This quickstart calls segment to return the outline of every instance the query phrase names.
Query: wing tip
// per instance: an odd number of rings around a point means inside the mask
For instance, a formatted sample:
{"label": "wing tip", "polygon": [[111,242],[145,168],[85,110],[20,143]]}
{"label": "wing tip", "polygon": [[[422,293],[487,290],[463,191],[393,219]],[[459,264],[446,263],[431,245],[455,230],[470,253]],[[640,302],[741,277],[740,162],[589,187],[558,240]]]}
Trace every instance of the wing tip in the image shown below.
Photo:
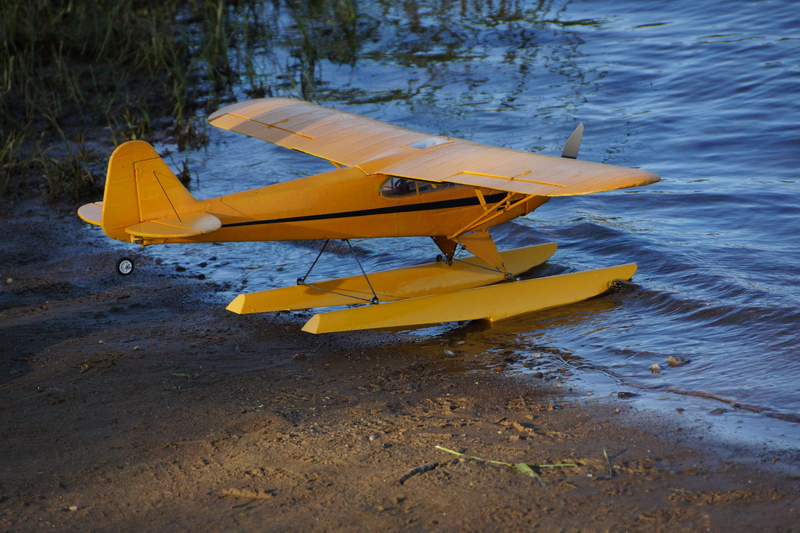
{"label": "wing tip", "polygon": [[281,107],[305,101],[292,98],[258,98],[260,99],[255,99],[238,102],[219,108],[218,110],[209,115],[208,120],[211,123],[217,119],[227,114],[231,114],[247,108],[262,106],[268,102],[274,104],[269,107]]}

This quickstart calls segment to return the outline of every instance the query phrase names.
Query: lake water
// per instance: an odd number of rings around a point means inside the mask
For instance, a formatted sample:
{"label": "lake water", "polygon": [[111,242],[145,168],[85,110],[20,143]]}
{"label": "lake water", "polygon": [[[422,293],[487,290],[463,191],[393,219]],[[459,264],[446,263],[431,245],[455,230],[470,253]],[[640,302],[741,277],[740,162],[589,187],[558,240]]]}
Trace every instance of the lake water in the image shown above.
{"label": "lake water", "polygon": [[[474,325],[449,325],[406,333],[409,341],[447,344],[474,360],[494,364],[491,356],[510,349],[536,370],[568,367],[576,376],[569,382],[601,396],[622,391],[637,393],[638,405],[673,413],[680,406],[686,419],[705,424],[731,438],[792,448],[800,444],[800,191],[800,8],[787,1],[538,1],[357,1],[358,13],[344,63],[331,60],[331,32],[321,23],[317,64],[301,66],[287,39],[299,37],[290,12],[277,13],[272,45],[254,57],[258,75],[270,85],[273,96],[298,96],[302,90],[319,103],[433,134],[457,136],[492,145],[559,155],[563,142],[581,120],[586,126],[580,159],[644,168],[662,175],[662,182],[647,187],[583,197],[557,198],[530,215],[492,230],[502,249],[555,240],[560,248],[542,273],[581,270],[635,261],[640,266],[632,284],[622,291],[557,310],[524,316],[487,328]],[[231,289],[220,298],[293,283],[315,256],[317,243],[246,243],[240,244],[152,247],[148,252],[202,273]],[[212,131],[212,145],[187,157],[200,178],[191,190],[199,197],[215,196],[332,169],[327,163],[234,134]],[[431,258],[438,252],[428,239],[357,240],[365,267],[373,272]],[[333,254],[317,272],[322,276],[351,275],[357,268],[349,256]],[[689,358],[691,363],[674,368],[665,364],[669,355]],[[663,366],[660,375],[649,372],[654,362]],[[216,258],[205,270],[193,265]]]}

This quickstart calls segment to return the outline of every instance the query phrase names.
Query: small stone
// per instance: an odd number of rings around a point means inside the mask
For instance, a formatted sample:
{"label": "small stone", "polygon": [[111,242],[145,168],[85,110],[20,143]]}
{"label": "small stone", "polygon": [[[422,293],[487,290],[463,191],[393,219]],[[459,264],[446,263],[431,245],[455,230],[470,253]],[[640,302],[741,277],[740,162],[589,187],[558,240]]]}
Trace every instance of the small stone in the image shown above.
{"label": "small stone", "polygon": [[134,346],[133,349],[135,351],[137,351],[141,350],[141,347],[137,345],[138,346]]}
{"label": "small stone", "polygon": [[455,353],[452,351],[448,349],[444,349],[444,354],[448,357],[455,357]]}
{"label": "small stone", "polygon": [[300,353],[297,353],[293,355],[293,359],[296,361],[302,361],[306,359],[306,357],[305,355]]}
{"label": "small stone", "polygon": [[102,340],[99,340],[98,343],[100,344],[104,344],[106,343]]}
{"label": "small stone", "polygon": [[184,267],[179,265],[174,269],[178,272],[185,272],[187,269]]}
{"label": "small stone", "polygon": [[623,391],[624,392],[620,392],[616,395],[620,398],[626,399],[627,398],[631,398],[637,396],[637,394]]}
{"label": "small stone", "polygon": [[13,279],[11,278],[7,278],[6,280],[6,284],[11,284],[13,283]]}
{"label": "small stone", "polygon": [[655,363],[650,366],[650,370],[652,374],[660,374],[661,372],[661,367],[659,364]]}
{"label": "small stone", "polygon": [[79,510],[79,507],[75,505],[68,507],[69,511],[75,512]]}
{"label": "small stone", "polygon": [[716,408],[710,411],[709,410],[709,414],[714,415],[719,415],[723,414],[728,411],[727,410],[722,408]]}
{"label": "small stone", "polygon": [[378,439],[379,437],[379,436],[375,434],[368,436],[369,441],[374,441]]}
{"label": "small stone", "polygon": [[493,369],[496,372],[501,372],[506,369],[505,368],[505,367],[501,365],[500,365],[493,367]]}
{"label": "small stone", "polygon": [[669,356],[666,361],[668,365],[672,367],[676,367],[681,366],[690,362],[689,358],[682,356]]}
{"label": "small stone", "polygon": [[537,354],[532,354],[531,357],[535,359],[539,359],[543,357],[542,354],[536,353]]}

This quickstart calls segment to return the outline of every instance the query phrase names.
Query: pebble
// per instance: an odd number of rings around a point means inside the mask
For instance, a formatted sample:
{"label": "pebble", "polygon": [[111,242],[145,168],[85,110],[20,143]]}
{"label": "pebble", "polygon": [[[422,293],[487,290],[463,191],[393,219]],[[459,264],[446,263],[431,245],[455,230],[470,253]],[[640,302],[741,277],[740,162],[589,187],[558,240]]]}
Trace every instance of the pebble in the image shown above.
{"label": "pebble", "polygon": [[306,357],[305,355],[300,353],[297,353],[293,355],[293,359],[296,361],[302,361],[306,359]]}
{"label": "pebble", "polygon": [[455,355],[455,354],[452,350],[446,349],[444,349],[444,354],[448,357],[454,357]]}
{"label": "pebble", "polygon": [[13,279],[11,278],[7,278],[6,280],[6,284],[11,284],[13,283]]}
{"label": "pebble", "polygon": [[661,367],[659,364],[655,363],[650,366],[650,370],[652,374],[660,374],[661,372]]}
{"label": "pebble", "polygon": [[689,358],[682,356],[669,356],[666,361],[668,365],[672,367],[676,367],[681,366],[690,362]]}

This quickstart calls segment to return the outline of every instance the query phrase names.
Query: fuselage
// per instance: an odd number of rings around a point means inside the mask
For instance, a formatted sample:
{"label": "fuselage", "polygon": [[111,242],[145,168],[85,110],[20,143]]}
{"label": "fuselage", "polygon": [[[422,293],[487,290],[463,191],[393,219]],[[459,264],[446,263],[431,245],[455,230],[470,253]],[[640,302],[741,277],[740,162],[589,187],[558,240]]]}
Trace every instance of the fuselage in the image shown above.
{"label": "fuselage", "polygon": [[[365,175],[360,169],[353,167],[338,170],[201,201],[203,211],[219,217],[222,227],[211,234],[182,239],[170,239],[170,242],[298,240],[428,236],[451,236],[478,219],[490,208],[507,197],[506,192],[410,180],[379,174]],[[549,199],[545,197],[533,197],[475,229],[485,229],[528,213]],[[483,196],[483,204],[476,190]]]}

